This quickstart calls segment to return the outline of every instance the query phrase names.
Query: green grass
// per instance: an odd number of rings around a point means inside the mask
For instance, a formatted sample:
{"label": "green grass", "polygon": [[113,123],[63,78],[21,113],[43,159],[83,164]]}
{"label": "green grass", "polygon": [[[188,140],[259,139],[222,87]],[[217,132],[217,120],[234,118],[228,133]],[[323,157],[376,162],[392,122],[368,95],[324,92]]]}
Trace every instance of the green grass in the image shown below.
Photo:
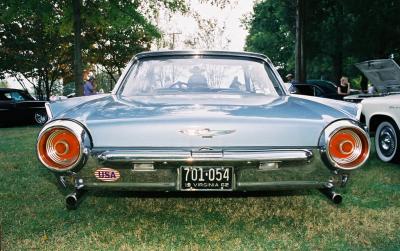
{"label": "green grass", "polygon": [[267,249],[290,250],[400,250],[400,166],[392,164],[385,164],[377,160],[373,152],[370,162],[352,175],[349,185],[343,192],[344,200],[340,206],[334,205],[317,191],[307,191],[276,194],[280,196],[218,197],[210,197],[204,198],[168,196],[160,197],[145,197],[104,194],[88,194],[77,211],[66,211],[64,203],[64,195],[56,188],[52,174],[40,165],[36,158],[34,149],[35,141],[39,128],[35,127],[0,128],[0,220],[2,235],[2,246],[4,250],[137,250],[148,249],[187,250],[213,249],[220,250],[254,250]]}

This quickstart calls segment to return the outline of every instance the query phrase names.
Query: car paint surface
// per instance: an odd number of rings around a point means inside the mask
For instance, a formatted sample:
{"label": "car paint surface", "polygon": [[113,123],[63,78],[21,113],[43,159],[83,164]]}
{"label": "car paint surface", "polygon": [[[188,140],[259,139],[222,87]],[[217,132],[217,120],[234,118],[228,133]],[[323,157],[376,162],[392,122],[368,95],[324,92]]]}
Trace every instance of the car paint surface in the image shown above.
{"label": "car paint surface", "polygon": [[362,107],[362,114],[365,116],[366,124],[370,128],[370,121],[374,116],[383,115],[392,118],[400,129],[400,94],[395,95],[391,95],[379,97],[369,98],[365,99],[361,101]]}
{"label": "car paint surface", "polygon": [[[181,97],[174,96],[166,97],[139,97],[130,99],[122,98],[115,95],[107,95],[96,98],[90,97],[88,101],[58,114],[54,119],[71,118],[80,122],[86,126],[92,136],[94,147],[130,147],[169,146],[174,147],[207,146],[317,146],[320,133],[326,125],[338,118],[345,118],[356,119],[357,107],[352,104],[332,101],[326,102],[322,99],[312,97],[292,96],[272,96],[248,97],[237,95],[218,95],[218,100],[207,95],[202,98],[197,95]],[[205,139],[200,137],[189,137],[181,133],[181,129],[197,127],[236,130],[232,135]],[[57,103],[59,110],[62,104],[70,108],[69,102],[75,102],[74,98]],[[307,132],[306,138],[301,132]],[[81,97],[80,101],[86,99]]]}

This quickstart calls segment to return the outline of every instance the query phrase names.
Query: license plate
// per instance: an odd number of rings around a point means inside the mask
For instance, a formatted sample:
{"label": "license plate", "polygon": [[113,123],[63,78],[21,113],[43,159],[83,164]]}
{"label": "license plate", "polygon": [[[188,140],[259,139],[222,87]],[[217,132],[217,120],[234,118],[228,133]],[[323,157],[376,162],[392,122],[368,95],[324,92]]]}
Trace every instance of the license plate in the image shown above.
{"label": "license plate", "polygon": [[181,189],[184,190],[232,190],[233,178],[233,167],[209,167],[183,166],[180,168],[181,182]]}

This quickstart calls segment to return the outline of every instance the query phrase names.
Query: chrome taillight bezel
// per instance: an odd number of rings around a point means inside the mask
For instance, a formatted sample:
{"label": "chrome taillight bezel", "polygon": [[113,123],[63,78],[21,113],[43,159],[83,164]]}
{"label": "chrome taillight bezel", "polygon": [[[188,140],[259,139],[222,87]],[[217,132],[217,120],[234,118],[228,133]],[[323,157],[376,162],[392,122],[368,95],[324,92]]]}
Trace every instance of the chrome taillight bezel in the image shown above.
{"label": "chrome taillight bezel", "polygon": [[[55,120],[45,125],[40,132],[37,139],[36,146],[36,150],[39,161],[46,167],[51,170],[57,172],[65,172],[75,170],[80,168],[86,163],[89,154],[89,150],[91,146],[91,142],[90,137],[87,131],[80,123],[70,120]],[[80,146],[79,155],[74,163],[64,168],[61,168],[50,165],[44,160],[40,152],[39,148],[39,144],[40,140],[45,134],[54,129],[60,129],[67,130],[73,134],[78,141]]]}
{"label": "chrome taillight bezel", "polygon": [[[358,168],[364,164],[369,158],[371,144],[370,143],[370,139],[368,134],[360,124],[356,121],[348,119],[343,119],[341,120],[337,120],[333,122],[326,126],[321,135],[319,141],[319,145],[322,158],[326,165],[331,168],[336,170],[338,169],[347,171],[348,170],[353,170]],[[340,131],[344,130],[347,129],[351,130],[357,133],[360,137],[364,137],[365,142],[367,142],[367,147],[365,156],[363,160],[356,164],[350,167],[342,165],[335,161],[330,153],[329,144],[333,136]]]}

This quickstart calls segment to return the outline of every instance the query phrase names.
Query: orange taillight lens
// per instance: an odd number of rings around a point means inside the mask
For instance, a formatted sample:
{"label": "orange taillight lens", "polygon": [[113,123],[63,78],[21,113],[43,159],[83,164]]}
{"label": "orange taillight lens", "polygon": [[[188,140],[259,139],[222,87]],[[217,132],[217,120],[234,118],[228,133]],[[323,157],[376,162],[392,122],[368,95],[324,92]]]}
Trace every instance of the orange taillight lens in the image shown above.
{"label": "orange taillight lens", "polygon": [[42,134],[38,141],[38,152],[40,160],[48,167],[54,169],[59,170],[63,170],[71,168],[79,159],[81,155],[81,144],[75,134],[69,130],[64,128],[59,128],[55,127],[57,128],[52,128]]}
{"label": "orange taillight lens", "polygon": [[347,169],[352,169],[357,167],[364,162],[367,158],[369,154],[369,142],[367,136],[357,129],[351,128],[345,128],[339,130],[332,135],[331,136],[329,141],[328,150],[331,160],[337,164],[340,168]]}

